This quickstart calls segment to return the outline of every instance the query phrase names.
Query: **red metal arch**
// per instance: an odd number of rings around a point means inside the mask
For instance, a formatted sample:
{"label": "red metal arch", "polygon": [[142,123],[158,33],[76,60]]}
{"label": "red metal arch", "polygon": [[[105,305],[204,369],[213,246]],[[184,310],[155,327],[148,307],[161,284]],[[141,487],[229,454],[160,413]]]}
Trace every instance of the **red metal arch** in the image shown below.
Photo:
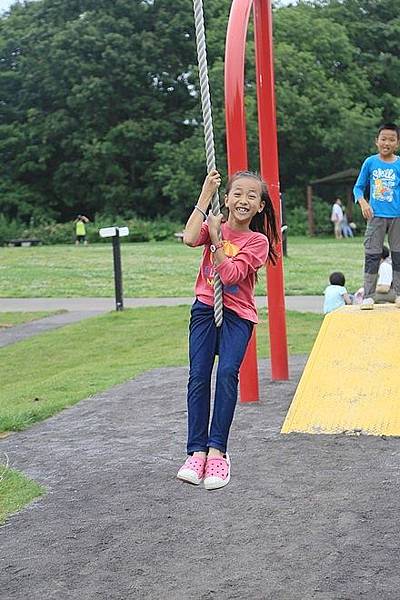
{"label": "red metal arch", "polygon": [[[274,83],[272,28],[272,9],[270,0],[233,0],[228,24],[225,54],[225,101],[228,169],[229,174],[248,168],[246,121],[244,103],[244,71],[246,39],[251,8],[253,7],[256,55],[256,68],[260,165],[260,172],[268,186],[270,196],[274,205],[280,228],[281,216]],[[275,267],[269,265],[267,269],[268,310],[270,334],[272,380],[288,380],[288,364],[285,313],[282,250],[281,245],[278,249],[280,257]],[[256,341],[254,333],[240,371],[240,390],[242,403],[259,399]]]}

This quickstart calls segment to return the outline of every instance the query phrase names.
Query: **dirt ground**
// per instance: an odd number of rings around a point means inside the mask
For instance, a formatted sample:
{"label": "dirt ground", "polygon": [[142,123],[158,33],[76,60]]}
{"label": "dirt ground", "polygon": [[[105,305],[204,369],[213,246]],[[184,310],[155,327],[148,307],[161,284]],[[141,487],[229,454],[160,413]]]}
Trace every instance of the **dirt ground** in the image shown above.
{"label": "dirt ground", "polygon": [[11,465],[47,487],[48,494],[9,520],[1,529],[0,595],[3,600],[234,600],[354,600],[358,598],[392,600],[400,599],[399,546],[399,514],[400,440],[374,437],[283,435],[278,433],[306,360],[302,357],[291,358],[291,381],[270,383],[267,362],[260,362],[262,401],[238,407],[231,435],[232,480],[225,489],[211,492],[179,482],[174,476],[184,457],[186,420],[185,409],[186,368],[158,369],[85,401],[47,421],[0,441],[0,452],[7,452]]}

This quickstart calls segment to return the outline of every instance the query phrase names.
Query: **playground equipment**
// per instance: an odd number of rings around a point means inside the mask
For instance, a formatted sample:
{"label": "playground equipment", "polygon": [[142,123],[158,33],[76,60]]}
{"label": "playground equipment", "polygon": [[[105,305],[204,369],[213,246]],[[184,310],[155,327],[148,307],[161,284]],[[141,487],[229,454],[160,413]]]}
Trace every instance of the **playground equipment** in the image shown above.
{"label": "playground equipment", "polygon": [[[253,7],[256,54],[256,72],[260,160],[260,172],[267,184],[269,193],[274,206],[278,221],[278,228],[281,229],[281,214],[276,122],[274,86],[271,0],[233,0],[231,8],[227,32],[225,56],[225,99],[228,169],[228,175],[248,168],[246,125],[244,102],[244,76],[245,48],[250,12]],[[270,333],[271,363],[272,380],[288,380],[288,364],[284,296],[282,253],[281,242],[278,248],[279,258],[275,266],[267,265],[268,312]],[[240,397],[242,402],[255,401],[259,399],[259,390],[255,332],[247,350],[240,372]],[[194,12],[202,16],[202,0],[194,0]],[[206,115],[211,117],[211,112],[205,111],[202,92],[203,114],[204,124],[206,128]],[[200,41],[205,46],[204,29]],[[206,64],[203,59],[201,68],[206,71]],[[207,169],[213,168],[207,158]]]}
{"label": "playground equipment", "polygon": [[[270,0],[233,0],[227,32],[225,58],[225,99],[228,165],[229,174],[248,167],[246,126],[244,102],[244,82],[245,48],[250,12],[253,6],[256,59],[256,75],[260,165],[260,172],[267,184],[269,193],[278,219],[278,228],[281,228],[281,213],[274,83],[272,24],[272,8]],[[288,364],[285,311],[282,247],[280,242],[278,249],[279,259],[275,266],[268,264],[267,271],[268,316],[270,333],[271,371],[273,380],[288,380]],[[240,371],[240,387],[241,401],[254,401],[259,399],[258,378],[255,333],[254,333]]]}
{"label": "playground equipment", "polygon": [[315,434],[333,434],[340,433],[400,436],[400,370],[398,364],[398,350],[400,342],[400,309],[391,304],[377,304],[372,311],[360,311],[359,306],[348,306],[326,315],[280,433],[301,432]]}

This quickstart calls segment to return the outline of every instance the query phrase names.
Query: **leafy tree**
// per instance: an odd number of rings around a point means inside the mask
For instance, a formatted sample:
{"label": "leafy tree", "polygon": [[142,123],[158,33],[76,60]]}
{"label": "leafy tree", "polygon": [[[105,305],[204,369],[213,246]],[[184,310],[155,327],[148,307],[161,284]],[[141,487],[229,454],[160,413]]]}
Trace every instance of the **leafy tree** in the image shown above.
{"label": "leafy tree", "polygon": [[[16,4],[0,22],[0,211],[9,219],[69,219],[78,212],[145,216],[167,215],[183,219],[194,202],[205,171],[203,132],[193,26],[192,3],[188,0],[42,0]],[[369,151],[375,130],[381,120],[399,118],[398,0],[320,0],[289,6],[277,5],[274,16],[277,113],[282,189],[296,191],[287,198],[301,198],[306,181],[358,164]],[[225,37],[231,0],[206,0],[205,9],[210,81],[212,96],[217,163],[222,172],[226,172],[223,73]],[[258,168],[257,115],[253,42],[249,34],[246,63],[246,105],[250,167]]]}
{"label": "leafy tree", "polygon": [[[135,207],[139,213],[157,214],[165,205],[153,192],[150,179],[155,156],[153,147],[161,138],[180,142],[188,133],[182,122],[182,113],[194,104],[186,65],[193,60],[192,25],[193,17],[184,0],[176,0],[172,14],[170,3],[165,0],[154,2],[132,2],[128,0],[86,0],[65,3],[60,0],[43,0],[22,7],[16,6],[6,18],[0,21],[0,37],[1,77],[7,84],[2,88],[0,138],[0,148],[6,159],[0,171],[1,179],[9,178],[34,190],[43,212],[49,211],[62,219],[68,218],[78,210],[116,212]],[[25,216],[15,205],[13,216]],[[0,197],[2,207],[6,199]]]}
{"label": "leafy tree", "polygon": [[400,102],[398,93],[400,72],[399,38],[400,32],[400,25],[399,4],[397,0],[347,0],[343,2],[336,0],[322,3],[327,16],[344,25],[353,44],[357,51],[354,58],[356,65],[366,73],[370,86],[369,92],[364,96],[370,107],[379,107],[382,121],[390,121],[399,119],[400,113]]}
{"label": "leafy tree", "polygon": [[369,149],[371,134],[379,117],[378,111],[368,107],[364,99],[369,89],[369,84],[366,74],[354,62],[357,50],[352,44],[344,27],[328,18],[324,12],[309,4],[302,4],[277,11],[275,21],[275,48],[279,141],[281,156],[281,172],[283,184],[290,187],[336,170],[343,170],[358,163],[360,154]]}

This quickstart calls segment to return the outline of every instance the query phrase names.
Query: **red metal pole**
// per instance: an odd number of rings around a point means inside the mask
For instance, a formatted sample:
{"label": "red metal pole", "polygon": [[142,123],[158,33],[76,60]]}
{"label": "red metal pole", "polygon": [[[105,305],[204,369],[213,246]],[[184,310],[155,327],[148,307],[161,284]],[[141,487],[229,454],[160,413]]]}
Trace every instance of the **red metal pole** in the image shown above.
{"label": "red metal pole", "polygon": [[[272,13],[271,0],[254,0],[254,13],[256,56],[257,90],[259,130],[260,164],[261,174],[268,186],[269,193],[274,206],[278,221],[279,231],[281,226],[281,213],[277,137],[274,79],[272,24]],[[275,267],[269,264],[267,268],[268,311],[270,335],[271,362],[272,380],[288,380],[288,360],[286,330],[282,246],[281,241],[278,248],[279,258]]]}
{"label": "red metal pole", "polygon": [[[228,175],[232,174],[239,170],[244,170],[248,168],[247,142],[246,124],[244,102],[244,70],[246,37],[250,12],[253,0],[233,0],[227,31],[225,55],[225,101]],[[258,401],[259,397],[259,389],[255,330],[241,366],[239,379],[240,383],[240,402]]]}
{"label": "red metal pole", "polygon": [[244,103],[244,74],[246,37],[250,12],[253,0],[233,0],[227,30],[225,53],[225,104],[228,171],[229,176],[239,170],[244,170],[248,168],[246,121]]}

